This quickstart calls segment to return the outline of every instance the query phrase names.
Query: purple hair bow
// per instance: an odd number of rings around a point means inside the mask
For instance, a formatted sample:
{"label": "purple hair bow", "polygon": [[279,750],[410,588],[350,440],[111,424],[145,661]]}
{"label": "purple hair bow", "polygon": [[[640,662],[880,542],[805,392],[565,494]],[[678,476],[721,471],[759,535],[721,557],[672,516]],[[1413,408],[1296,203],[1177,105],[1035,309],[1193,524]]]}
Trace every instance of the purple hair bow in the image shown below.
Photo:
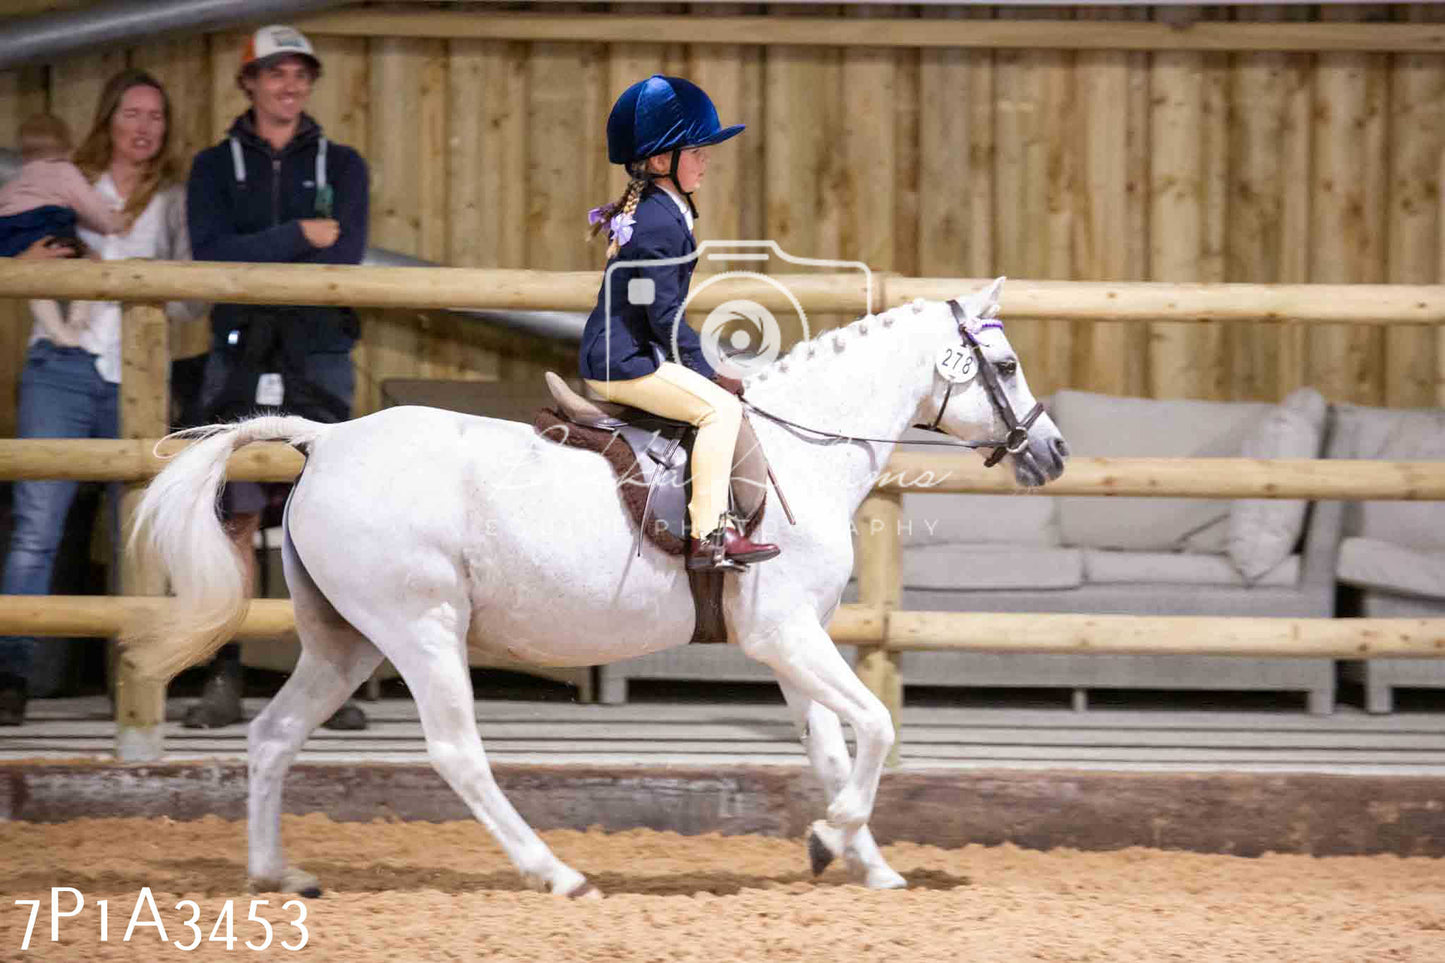
{"label": "purple hair bow", "polygon": [[620,246],[625,246],[631,239],[635,220],[633,215],[623,212],[612,213],[617,209],[611,204],[590,209],[588,213],[589,226],[594,226],[607,219],[609,237]]}
{"label": "purple hair bow", "polygon": [[632,214],[624,213],[618,213],[612,217],[609,223],[609,232],[612,239],[621,247],[626,245],[630,240],[633,234],[634,218]]}

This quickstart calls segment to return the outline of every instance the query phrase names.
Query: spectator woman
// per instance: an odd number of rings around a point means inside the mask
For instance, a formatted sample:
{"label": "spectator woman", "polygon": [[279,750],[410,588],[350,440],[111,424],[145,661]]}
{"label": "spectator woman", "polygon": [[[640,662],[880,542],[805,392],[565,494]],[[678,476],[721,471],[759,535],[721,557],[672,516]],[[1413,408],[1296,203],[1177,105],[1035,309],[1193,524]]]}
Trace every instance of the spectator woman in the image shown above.
{"label": "spectator woman", "polygon": [[[141,258],[180,260],[190,258],[181,172],[168,150],[172,111],[165,90],[156,79],[138,70],[125,70],[111,78],[102,91],[92,127],[72,158],[100,194],[134,223],[126,235],[100,235],[81,229],[80,238],[102,260]],[[22,438],[118,438],[118,397],[121,372],[121,305],[115,301],[32,301],[33,328],[20,384],[18,434]],[[14,526],[0,589],[5,594],[30,595],[48,594],[65,520],[79,485],[73,481],[22,481],[14,484]],[[29,691],[53,687],[53,673],[37,672],[37,642],[34,638],[0,637],[0,725],[20,725]],[[166,305],[169,318],[197,318],[205,306],[175,302]],[[39,249],[25,254],[45,256]]]}

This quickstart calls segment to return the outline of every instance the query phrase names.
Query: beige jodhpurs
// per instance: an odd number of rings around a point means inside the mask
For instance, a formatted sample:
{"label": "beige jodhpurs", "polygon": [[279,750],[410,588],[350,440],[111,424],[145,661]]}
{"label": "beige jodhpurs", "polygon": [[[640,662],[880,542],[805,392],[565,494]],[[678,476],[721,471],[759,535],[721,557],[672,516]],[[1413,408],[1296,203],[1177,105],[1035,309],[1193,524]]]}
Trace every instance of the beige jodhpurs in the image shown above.
{"label": "beige jodhpurs", "polygon": [[586,384],[605,400],[630,405],[665,417],[690,423],[698,429],[692,456],[692,495],[689,508],[693,535],[700,538],[718,528],[720,516],[728,509],[729,484],[734,451],[741,424],[742,408],[738,398],[699,373],[673,362],[663,362],[655,373],[636,379],[604,381],[587,380]]}

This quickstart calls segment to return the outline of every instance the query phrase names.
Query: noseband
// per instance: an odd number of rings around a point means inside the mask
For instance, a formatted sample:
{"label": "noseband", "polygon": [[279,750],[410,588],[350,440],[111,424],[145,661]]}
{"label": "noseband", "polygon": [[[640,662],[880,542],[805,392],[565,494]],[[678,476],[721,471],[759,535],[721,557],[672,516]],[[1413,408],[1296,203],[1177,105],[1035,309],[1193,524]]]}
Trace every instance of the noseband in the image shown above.
{"label": "noseband", "polygon": [[[969,326],[966,314],[956,299],[950,299],[947,303],[955,319],[960,336],[972,351],[990,403],[1008,429],[1002,442],[983,442],[963,443],[971,447],[992,447],[993,451],[985,461],[985,467],[994,467],[1007,454],[1017,455],[1024,451],[1029,441],[1028,431],[1044,411],[1043,403],[1037,403],[1022,420],[1018,419],[993,367],[987,362],[980,345]],[[932,423],[915,427],[939,433],[944,433],[939,426],[943,418],[955,383],[950,380],[944,398]]]}

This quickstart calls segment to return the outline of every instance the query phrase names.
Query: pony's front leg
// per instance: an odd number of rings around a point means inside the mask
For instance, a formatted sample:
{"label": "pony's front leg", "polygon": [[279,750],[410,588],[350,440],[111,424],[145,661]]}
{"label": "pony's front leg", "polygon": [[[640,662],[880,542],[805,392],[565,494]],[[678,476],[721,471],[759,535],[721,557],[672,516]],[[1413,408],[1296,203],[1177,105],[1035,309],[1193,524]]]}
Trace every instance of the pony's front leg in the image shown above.
{"label": "pony's front leg", "polygon": [[778,624],[741,638],[741,645],[746,655],[771,667],[782,682],[837,714],[853,728],[857,745],[855,764],[828,806],[828,823],[851,834],[867,825],[872,809],[883,765],[895,739],[890,714],[879,699],[863,685],[812,612],[801,610]]}
{"label": "pony's front leg", "polygon": [[[804,695],[787,683],[781,683],[781,688],[800,731],[800,736],[814,770],[823,786],[825,797],[830,803],[846,782],[852,767],[841,725],[836,714]],[[808,840],[809,857],[814,875],[819,875],[833,859],[843,855],[852,876],[871,889],[905,888],[906,880],[888,865],[866,825],[852,832],[837,829],[818,819],[810,829]]]}

